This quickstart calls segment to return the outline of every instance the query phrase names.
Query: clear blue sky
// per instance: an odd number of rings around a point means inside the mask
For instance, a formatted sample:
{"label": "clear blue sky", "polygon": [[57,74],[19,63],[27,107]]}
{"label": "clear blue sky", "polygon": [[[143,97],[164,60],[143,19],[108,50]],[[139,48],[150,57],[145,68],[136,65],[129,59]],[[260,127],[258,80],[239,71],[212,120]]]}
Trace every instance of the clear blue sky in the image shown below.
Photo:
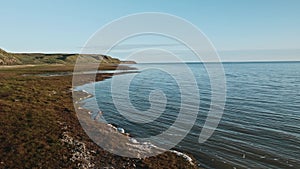
{"label": "clear blue sky", "polygon": [[1,0],[0,13],[0,47],[12,52],[79,52],[81,48],[92,34],[105,24],[113,20],[126,15],[141,12],[161,12],[173,14],[183,18],[193,23],[204,32],[220,52],[221,57],[230,60],[300,60],[300,0],[211,0],[203,1],[199,0],[179,1],[171,0],[167,1],[155,0],[144,1],[136,0],[103,1],[99,0],[27,0],[11,0],[7,1]]}

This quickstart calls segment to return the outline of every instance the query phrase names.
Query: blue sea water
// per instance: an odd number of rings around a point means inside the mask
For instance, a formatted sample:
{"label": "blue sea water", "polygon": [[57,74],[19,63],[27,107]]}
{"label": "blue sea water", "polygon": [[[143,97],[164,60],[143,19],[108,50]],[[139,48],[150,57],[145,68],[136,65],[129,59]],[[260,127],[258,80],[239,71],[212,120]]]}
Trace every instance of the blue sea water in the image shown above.
{"label": "blue sea water", "polygon": [[[176,149],[193,155],[203,167],[208,168],[292,168],[298,169],[300,165],[300,62],[266,62],[262,63],[223,63],[226,80],[226,99],[223,116],[217,128],[211,137],[206,142],[199,144],[198,139],[208,114],[211,103],[211,81],[209,76],[203,64],[199,63],[186,63],[192,73],[188,75],[194,77],[197,83],[198,90],[183,94],[180,88],[189,87],[191,83],[187,80],[180,83],[165,70],[177,72],[175,76],[188,76],[180,72],[185,64],[138,64],[133,66],[142,71],[139,73],[118,75],[104,81],[95,83],[97,105],[104,112],[103,117],[107,122],[123,128],[133,137],[144,138],[160,134],[173,125],[180,112],[183,95],[200,95],[200,100],[189,99],[185,111],[196,109],[196,105],[200,103],[195,121],[192,128],[187,135],[175,148]],[[127,119],[117,108],[115,104],[122,105],[118,107],[125,111],[134,109],[148,113],[143,116],[135,116],[139,118],[157,116],[157,111],[161,111],[160,105],[165,105],[164,111],[155,120],[145,123],[140,123]],[[164,97],[151,99],[151,91],[159,91],[164,92]],[[129,95],[129,99],[121,99],[127,96],[122,85],[126,85]],[[112,96],[112,88],[116,98],[122,98],[115,103]],[[132,78],[129,86],[121,81]],[[93,110],[95,105],[89,105],[87,100],[86,108]],[[168,140],[157,140],[161,143],[168,144]],[[151,108],[151,104],[158,106],[159,108]],[[160,99],[166,98],[166,103]],[[112,83],[116,80],[120,83]]]}

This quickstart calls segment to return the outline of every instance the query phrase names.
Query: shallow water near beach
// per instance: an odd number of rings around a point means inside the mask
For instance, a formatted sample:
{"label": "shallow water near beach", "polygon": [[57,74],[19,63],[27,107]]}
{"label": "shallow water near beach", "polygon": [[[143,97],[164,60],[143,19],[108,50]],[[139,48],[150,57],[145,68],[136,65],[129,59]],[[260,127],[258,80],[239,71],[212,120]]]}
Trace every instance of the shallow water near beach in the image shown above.
{"label": "shallow water near beach", "polygon": [[[199,103],[196,121],[187,135],[174,149],[192,154],[204,168],[299,168],[300,164],[300,62],[275,63],[271,63],[223,63],[226,79],[226,102],[222,118],[213,135],[203,144],[197,142],[208,113],[211,103],[211,84],[207,73],[203,64],[197,63],[187,63],[196,80],[198,87],[198,93],[187,93],[191,95],[200,94],[200,100],[188,99],[188,107],[192,109]],[[104,112],[102,118],[107,122],[125,129],[133,138],[145,138],[159,134],[168,129],[176,120],[180,111],[182,98],[181,87],[171,75],[162,70],[167,69],[179,72],[184,64],[138,64],[133,66],[142,71],[139,73],[135,73],[118,75],[104,81],[94,83],[96,91],[95,92],[98,105],[89,104],[89,99],[85,100],[85,109],[96,110],[96,105]],[[129,110],[133,107],[140,111],[148,111],[145,117],[156,116],[159,109],[151,108],[149,97],[151,91],[158,90],[164,93],[167,100],[164,111],[154,121],[146,123],[138,123],[125,118],[116,107],[112,97],[111,87],[114,80],[128,79],[134,77],[128,87],[129,93],[129,100],[124,100],[118,103],[124,111]],[[123,83],[118,83],[120,90],[114,90],[115,97],[124,98],[125,92],[121,90]],[[89,92],[91,88],[91,84],[78,87]],[[165,103],[156,98],[152,104],[159,105]],[[163,144],[170,143],[166,139],[157,141]],[[186,76],[186,74],[177,73],[176,76]],[[148,67],[160,67],[160,70]],[[150,69],[143,70],[146,66]],[[183,85],[189,85],[188,81]]]}

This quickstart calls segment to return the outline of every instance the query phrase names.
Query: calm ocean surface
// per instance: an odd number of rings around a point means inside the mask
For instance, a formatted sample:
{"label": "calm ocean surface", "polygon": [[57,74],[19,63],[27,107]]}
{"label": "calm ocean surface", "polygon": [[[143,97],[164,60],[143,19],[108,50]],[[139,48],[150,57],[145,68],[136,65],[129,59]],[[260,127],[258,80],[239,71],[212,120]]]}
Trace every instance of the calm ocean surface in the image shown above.
{"label": "calm ocean surface", "polygon": [[[193,73],[197,82],[200,95],[200,105],[196,121],[189,133],[175,148],[183,152],[187,152],[195,157],[201,165],[207,168],[288,168],[300,169],[300,63],[273,63],[227,63],[223,64],[225,72],[227,93],[224,113],[218,127],[212,136],[205,143],[199,144],[198,141],[199,135],[206,119],[211,102],[211,91],[209,78],[203,64],[187,64]],[[148,69],[139,73],[114,76],[113,78],[128,78],[134,76],[129,87],[129,93],[131,105],[126,104],[127,100],[120,104],[125,111],[130,105],[139,110],[144,111],[150,109],[149,95],[151,91],[159,89],[164,92],[167,99],[166,108],[161,116],[152,122],[143,124],[130,121],[120,114],[116,108],[112,99],[111,92],[111,79],[96,83],[96,97],[100,108],[104,113],[103,117],[108,122],[123,128],[134,137],[144,138],[161,133],[170,127],[175,121],[180,109],[181,95],[179,87],[174,78],[167,73],[163,71],[166,68],[171,68],[168,70],[180,71],[183,64],[155,64],[156,68],[158,65],[162,70],[151,69]],[[141,70],[146,67],[151,67],[151,64],[138,64],[133,66]],[[199,101],[190,99],[188,106],[192,106]],[[120,98],[124,95],[124,91],[115,91]],[[93,109],[95,105],[89,105],[86,99],[86,108]],[[156,104],[160,104],[161,100],[155,100]],[[167,144],[168,140],[159,140]],[[146,116],[152,116],[150,111]],[[178,76],[187,76],[179,73]],[[189,82],[185,82],[184,85],[189,85]],[[121,83],[115,85],[124,85]],[[89,91],[88,86],[86,90]]]}

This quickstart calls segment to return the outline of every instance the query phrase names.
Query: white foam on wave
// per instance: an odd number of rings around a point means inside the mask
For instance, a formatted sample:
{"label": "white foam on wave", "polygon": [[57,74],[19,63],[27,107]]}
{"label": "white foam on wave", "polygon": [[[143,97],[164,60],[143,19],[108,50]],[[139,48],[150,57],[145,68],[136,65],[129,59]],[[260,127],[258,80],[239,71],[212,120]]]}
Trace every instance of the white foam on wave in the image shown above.
{"label": "white foam on wave", "polygon": [[176,154],[177,155],[182,157],[188,161],[191,165],[194,165],[192,158],[186,154],[183,153],[175,150],[168,150],[171,152]]}
{"label": "white foam on wave", "polygon": [[111,124],[107,124],[107,126],[108,126],[115,131],[117,131],[117,128]]}
{"label": "white foam on wave", "polygon": [[117,129],[120,133],[124,134],[125,132],[126,131],[122,128],[118,127]]}
{"label": "white foam on wave", "polygon": [[139,142],[135,139],[130,137],[129,140],[131,143],[138,144]]}
{"label": "white foam on wave", "polygon": [[90,93],[83,89],[84,90],[81,90],[83,93],[90,94]]}
{"label": "white foam on wave", "polygon": [[[162,151],[160,152],[164,152],[167,151],[163,149],[158,147],[153,144],[149,142],[145,142],[141,143],[134,138],[129,138],[129,141],[134,144],[130,145],[145,153],[146,152],[153,152],[154,148],[156,150]],[[170,152],[182,157],[192,165],[195,165],[192,158],[188,155],[184,153],[174,150],[167,150]]]}
{"label": "white foam on wave", "polygon": [[[129,141],[131,144],[129,145],[130,149],[135,149],[135,151],[139,152],[140,156],[140,157],[137,158],[144,158],[146,154],[149,154],[155,152],[153,151],[158,151],[163,152],[168,151],[182,157],[188,161],[191,165],[194,165],[192,158],[186,154],[183,153],[175,150],[166,150],[162,148],[158,147],[153,144],[149,142],[140,142],[134,138],[130,137],[129,137]],[[130,133],[126,133],[124,129],[120,127],[116,127],[113,125],[108,123],[107,126],[111,128],[114,131],[120,132],[122,134],[126,134],[128,137]],[[89,94],[87,97],[82,98],[78,99],[81,101],[88,98],[93,97],[90,93],[83,89],[82,92]],[[75,90],[73,89],[72,89],[73,91]],[[79,109],[81,108],[80,106]]]}

